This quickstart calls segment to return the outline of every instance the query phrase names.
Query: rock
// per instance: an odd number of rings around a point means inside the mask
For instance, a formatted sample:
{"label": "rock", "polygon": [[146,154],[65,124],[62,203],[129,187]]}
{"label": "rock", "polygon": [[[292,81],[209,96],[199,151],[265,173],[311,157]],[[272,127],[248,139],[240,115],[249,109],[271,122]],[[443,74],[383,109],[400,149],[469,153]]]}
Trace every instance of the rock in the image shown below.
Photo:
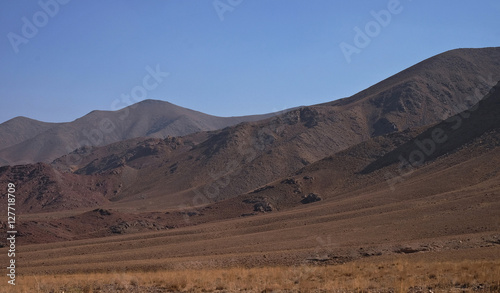
{"label": "rock", "polygon": [[265,201],[262,201],[255,204],[254,205],[254,211],[259,212],[269,212],[273,211],[273,206],[269,203]]}
{"label": "rock", "polygon": [[274,186],[266,186],[256,189],[250,193],[257,193],[270,189],[274,188]]}
{"label": "rock", "polygon": [[308,108],[301,108],[299,109],[300,113],[300,120],[307,128],[311,128],[317,125],[319,121],[319,115],[318,111],[310,107],[306,107]]}
{"label": "rock", "polygon": [[390,133],[395,132],[399,130],[396,124],[392,122],[385,118],[381,118],[376,122],[374,123],[372,136],[379,136]]}
{"label": "rock", "polygon": [[296,184],[299,182],[295,179],[293,178],[289,178],[287,179],[286,179],[282,181],[281,180],[281,184]]}
{"label": "rock", "polygon": [[127,229],[131,226],[126,222],[121,222],[116,225],[109,227],[110,231],[115,234],[124,234],[126,229]]}
{"label": "rock", "polygon": [[94,209],[93,212],[97,212],[101,215],[103,216],[107,216],[111,215],[111,212],[109,210],[103,209]]}
{"label": "rock", "polygon": [[312,203],[315,202],[320,201],[322,200],[320,196],[314,193],[311,193],[306,196],[303,196],[301,203],[306,204]]}
{"label": "rock", "polygon": [[394,252],[401,254],[407,254],[416,253],[424,250],[422,249],[416,249],[409,247],[405,247],[395,250]]}

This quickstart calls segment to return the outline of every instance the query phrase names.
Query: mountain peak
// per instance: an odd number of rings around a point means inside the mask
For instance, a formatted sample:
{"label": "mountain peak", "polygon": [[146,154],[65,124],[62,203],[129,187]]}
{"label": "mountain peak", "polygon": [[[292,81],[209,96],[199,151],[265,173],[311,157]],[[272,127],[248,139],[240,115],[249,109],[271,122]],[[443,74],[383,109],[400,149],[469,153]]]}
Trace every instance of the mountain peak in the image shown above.
{"label": "mountain peak", "polygon": [[[386,79],[351,97],[321,105],[308,107],[322,110],[311,118],[315,122],[304,126],[313,129],[317,126],[324,127],[326,122],[332,128],[327,131],[343,133],[351,144],[356,143],[360,140],[414,127],[422,126],[441,121],[474,105],[494,85],[489,81],[500,79],[500,47],[480,49],[461,49],[449,51],[430,58]],[[256,121],[271,117],[276,114],[236,117],[218,117],[181,107],[166,101],[151,99],[147,99],[117,111],[97,111],[69,123],[47,124],[22,118],[12,121],[16,123],[0,125],[0,136],[3,140],[0,144],[0,158],[12,164],[19,162],[49,162],[82,146],[87,145],[100,146],[127,139],[141,137],[152,137],[181,136],[197,132],[215,130],[247,121]],[[287,115],[285,123],[295,123],[303,118]],[[339,138],[331,142],[340,147]],[[323,110],[324,106],[333,106]]]}
{"label": "mountain peak", "polygon": [[27,117],[23,116],[17,116],[4,122],[0,124],[0,125],[8,123],[51,123],[49,122],[45,122]]}
{"label": "mountain peak", "polygon": [[168,104],[176,106],[178,106],[174,104],[167,101],[155,99],[145,99],[140,101],[136,103],[139,104],[159,104],[161,103]]}

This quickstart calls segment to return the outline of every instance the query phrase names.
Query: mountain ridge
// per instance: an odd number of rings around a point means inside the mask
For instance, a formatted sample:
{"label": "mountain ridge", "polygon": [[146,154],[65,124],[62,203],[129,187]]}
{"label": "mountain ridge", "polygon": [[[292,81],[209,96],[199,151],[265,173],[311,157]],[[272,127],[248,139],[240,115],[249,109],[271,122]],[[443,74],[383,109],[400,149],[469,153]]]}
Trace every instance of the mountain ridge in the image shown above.
{"label": "mountain ridge", "polygon": [[[71,122],[57,123],[47,123],[27,118],[14,118],[0,125],[0,136],[6,138],[0,146],[0,162],[5,162],[12,165],[25,163],[44,162],[49,163],[54,159],[85,145],[90,146],[104,145],[121,140],[139,137],[160,137],[185,135],[194,132],[219,129],[246,121],[253,121],[273,116],[273,113],[259,115],[226,117],[219,117],[206,114],[178,106],[171,103],[158,100],[146,100],[116,111],[109,111],[95,110]],[[22,122],[27,121],[31,123],[30,127],[24,127]],[[17,135],[9,135],[9,129],[14,129]]]}
{"label": "mountain ridge", "polygon": [[[422,61],[350,97],[322,104],[298,108],[319,109],[323,107],[330,107],[321,112],[332,117],[344,117],[344,120],[353,120],[345,127],[354,127],[353,144],[369,137],[434,123],[460,112],[475,104],[500,77],[500,47],[491,47],[478,49],[457,49],[448,51]],[[230,117],[217,117],[177,106],[168,102],[153,100],[146,100],[117,111],[94,111],[71,122],[33,127],[23,132],[20,125],[17,129],[18,137],[5,140],[0,146],[0,164],[7,165],[40,162],[47,163],[82,146],[100,146],[129,138],[179,136],[202,131],[216,130],[243,122],[264,120],[278,113],[274,113],[252,116]],[[0,137],[5,133],[5,124],[0,124]]]}
{"label": "mountain ridge", "polygon": [[[458,106],[465,108],[478,97],[472,95],[491,90],[477,75],[492,76],[500,75],[500,67],[495,66],[500,58],[500,48],[495,48],[493,55],[490,50],[475,50],[453,51],[455,56],[459,51],[461,57],[443,58],[446,53],[436,60],[456,60],[444,68],[438,63],[436,72],[422,72],[419,68],[409,80],[406,75],[402,78],[392,77],[396,81],[401,80],[394,91],[381,90],[375,95],[355,96],[350,104],[344,101],[298,108],[267,119],[242,123],[222,129],[176,137],[123,140],[105,146],[80,148],[54,161],[52,167],[62,172],[76,173],[85,176],[110,176],[116,184],[122,186],[108,193],[108,200],[115,202],[135,202],[137,207],[145,209],[214,202],[228,199],[264,186],[269,182],[283,178],[310,164],[378,136],[439,122],[449,117],[443,114],[455,112]],[[459,66],[471,71],[461,73],[466,82],[465,91],[462,85],[446,85],[455,72],[447,73],[447,69]],[[477,65],[469,67],[460,62],[472,53],[481,56]],[[427,90],[433,87],[439,95],[437,99]],[[139,119],[127,127],[131,129],[144,121]],[[159,203],[151,207],[143,198]],[[419,100],[428,103],[428,107],[419,106]],[[428,111],[429,108],[444,109],[446,113],[442,111]],[[443,76],[438,80],[432,80],[432,76]],[[428,119],[422,119],[422,114],[426,114]],[[423,63],[434,62],[432,58]],[[428,74],[427,80],[420,76]],[[448,103],[447,94],[452,95]],[[34,193],[39,186],[34,185]]]}
{"label": "mountain ridge", "polygon": [[[213,203],[207,203],[195,206],[173,206],[165,210],[156,202],[154,211],[140,210],[124,212],[125,207],[136,206],[137,201],[130,201],[124,206],[117,205],[82,212],[77,211],[75,216],[66,216],[56,219],[43,219],[26,222],[24,228],[28,233],[26,240],[32,243],[39,243],[43,239],[49,242],[136,233],[143,231],[158,231],[155,233],[175,233],[186,226],[200,227],[204,224],[225,225],[234,220],[238,226],[246,223],[252,227],[257,223],[265,227],[274,223],[287,231],[272,228],[269,233],[285,233],[290,229],[307,225],[329,229],[333,227],[341,232],[348,226],[353,227],[347,235],[357,230],[355,239],[368,233],[358,221],[378,231],[394,232],[393,237],[399,241],[417,241],[425,246],[430,240],[437,241],[445,236],[475,239],[484,246],[484,237],[493,237],[497,231],[497,223],[483,221],[497,214],[499,206],[496,194],[500,189],[498,183],[499,173],[500,131],[499,124],[483,125],[482,120],[499,117],[500,90],[493,90],[481,102],[480,111],[473,110],[476,116],[463,120],[463,132],[450,132],[450,141],[454,145],[444,153],[436,153],[436,157],[425,164],[418,166],[397,185],[397,192],[392,191],[383,174],[395,169],[394,162],[369,173],[358,172],[366,165],[384,158],[389,154],[406,149],[406,145],[440,124],[375,137],[313,163],[289,175],[267,183],[255,190]],[[455,122],[458,117],[464,117],[466,110],[441,123]],[[379,242],[387,243],[387,236],[383,233],[376,232]],[[384,246],[372,243],[371,248],[385,254]],[[170,138],[171,147],[183,145],[177,138]],[[141,195],[145,201],[159,201],[146,194]],[[313,202],[303,201],[308,194],[316,198]],[[411,233],[403,233],[410,223],[413,228]],[[108,191],[108,185],[99,184],[97,188]],[[153,146],[159,139],[150,139]],[[85,231],[81,235],[70,231]],[[47,169],[47,165],[34,169]],[[462,143],[463,133],[468,133]],[[443,181],[443,173],[449,180]],[[355,222],[344,222],[350,218]],[[61,238],[54,237],[59,232]],[[479,166],[485,170],[478,171]],[[494,88],[500,88],[500,83]]]}

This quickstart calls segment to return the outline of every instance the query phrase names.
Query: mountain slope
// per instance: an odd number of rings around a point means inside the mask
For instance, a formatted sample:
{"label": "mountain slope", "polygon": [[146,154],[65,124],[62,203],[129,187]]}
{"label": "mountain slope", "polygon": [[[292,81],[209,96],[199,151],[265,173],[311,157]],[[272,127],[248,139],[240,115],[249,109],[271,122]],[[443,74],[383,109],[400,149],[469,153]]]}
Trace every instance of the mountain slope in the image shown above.
{"label": "mountain slope", "polygon": [[39,124],[25,122],[30,120],[18,118],[11,120],[0,125],[0,134],[7,133],[6,138],[11,138],[6,140],[0,149],[0,163],[13,165],[18,164],[40,162],[49,162],[82,146],[96,146],[109,144],[114,142],[137,137],[154,137],[179,136],[201,131],[214,130],[219,129],[245,121],[253,121],[263,119],[272,116],[273,114],[225,118],[213,116],[180,107],[167,102],[152,100],[146,100],[117,111],[94,111],[72,122],[67,123],[47,124],[40,123]]}
{"label": "mountain slope", "polygon": [[[326,106],[331,119],[341,115],[349,119],[341,128],[353,128],[355,135],[351,138],[354,144],[369,137],[437,122],[466,109],[475,104],[500,77],[500,48],[483,48],[481,49],[459,49],[446,52],[430,58],[419,63],[351,97],[316,106],[316,109]],[[6,133],[6,139],[0,146],[0,164],[14,164],[31,163],[40,161],[49,162],[82,146],[88,145],[95,146],[104,145],[126,139],[145,136],[154,137],[179,136],[201,131],[214,130],[237,124],[241,122],[261,120],[272,116],[272,114],[254,116],[225,118],[215,117],[183,108],[164,102],[147,100],[115,112],[95,111],[73,122],[44,125],[46,124],[9,121],[0,125],[0,134]]]}
{"label": "mountain slope", "polygon": [[[442,193],[451,193],[445,196],[450,197],[456,192],[463,190],[476,193],[478,197],[486,194],[493,195],[489,190],[500,191],[498,181],[500,174],[500,81],[484,98],[473,107],[435,125],[377,137],[318,161],[298,171],[286,180],[281,179],[267,184],[272,187],[261,191],[255,196],[267,198],[275,207],[288,208],[300,205],[301,196],[312,192],[321,194],[324,200],[332,200],[348,199],[354,194],[373,193],[378,190],[379,201],[391,202],[396,197],[403,197],[407,200],[415,200]],[[488,200],[499,202],[494,196],[489,196]],[[293,192],[298,188],[302,189],[299,194]]]}
{"label": "mountain slope", "polygon": [[399,162],[403,167],[410,170],[431,161],[444,154],[452,152],[483,135],[498,128],[500,124],[500,83],[498,83],[482,100],[469,110],[465,111],[431,127],[406,144],[367,166],[362,172],[369,173],[386,166],[394,164]]}
{"label": "mountain slope", "polygon": [[[276,117],[251,123],[245,123],[208,134],[206,140],[174,154],[154,154],[141,158],[140,168],[130,160],[121,158],[125,165],[137,171],[135,180],[125,183],[131,188],[124,188],[119,199],[134,200],[139,193],[154,199],[164,198],[164,207],[181,203],[192,205],[225,199],[251,191],[269,182],[286,176],[311,163],[367,140],[371,137],[400,130],[438,122],[473,105],[491,88],[491,77],[500,75],[500,48],[455,50],[450,51],[424,61],[350,98],[325,104],[295,109]],[[105,164],[111,157],[118,158],[123,155],[112,152],[93,157],[91,166],[80,165],[73,168],[85,174],[92,174],[111,169]],[[149,160],[150,166],[144,163]]]}
{"label": "mountain slope", "polygon": [[113,184],[113,180],[109,180],[102,176],[80,176],[73,174],[59,172],[43,162],[31,165],[5,166],[0,168],[0,182],[10,182],[16,184],[16,204],[16,212],[29,212],[33,213],[44,211],[67,210],[92,207],[98,205],[103,205],[109,202],[105,197],[106,193],[110,193],[116,188]]}
{"label": "mountain slope", "polygon": [[[103,147],[80,149],[55,161],[53,166],[62,171],[95,176],[109,176],[122,187],[107,198],[116,206],[133,206],[138,209],[148,209],[169,208],[181,205],[192,206],[228,199],[244,193],[250,192],[271,182],[292,174],[298,170],[314,162],[360,143],[385,132],[394,132],[399,129],[422,126],[424,122],[435,123],[450,116],[430,109],[446,109],[450,115],[459,107],[466,107],[474,98],[466,96],[488,91],[486,82],[477,75],[494,76],[500,74],[500,67],[496,66],[500,59],[500,48],[454,50],[424,61],[376,85],[353,97],[326,104],[295,109],[281,115],[263,120],[244,123],[220,130],[193,134],[177,138],[124,141]],[[447,93],[451,95],[450,100],[437,98],[421,86],[439,84],[434,93]],[[416,107],[409,109],[408,104],[425,99],[427,107]],[[445,84],[458,72],[463,79],[457,84]],[[394,94],[388,95],[390,85],[394,85]],[[381,127],[379,122],[382,118],[387,120]],[[382,98],[384,103],[376,103]],[[462,84],[470,85],[464,89]],[[477,59],[477,64],[471,61]]]}
{"label": "mountain slope", "polygon": [[[136,259],[144,262],[135,266],[159,267],[167,263],[181,263],[183,269],[193,259],[215,257],[223,264],[234,263],[249,265],[284,264],[341,263],[355,259],[391,255],[416,254],[418,258],[425,254],[449,252],[463,257],[476,249],[482,250],[490,257],[497,256],[500,233],[500,200],[500,99],[500,83],[477,106],[436,125],[375,137],[309,165],[289,176],[270,182],[256,190],[208,205],[193,207],[174,207],[162,211],[160,199],[148,198],[157,208],[156,212],[123,213],[124,206],[116,205],[104,210],[95,210],[55,219],[39,219],[23,222],[23,231],[31,232],[22,239],[28,243],[38,243],[64,240],[87,239],[81,242],[54,243],[43,248],[31,246],[26,266],[36,269],[62,270],[63,265],[78,270],[95,269],[95,261],[109,251],[107,260],[116,265],[122,264],[122,253],[139,254]],[[425,163],[417,166],[391,189],[391,182],[385,176],[399,167],[396,161],[368,172],[361,172],[367,165],[405,152],[409,145],[423,139],[423,135],[446,125],[455,125],[459,118],[463,118],[461,126],[448,133],[448,143]],[[45,250],[54,246],[71,245],[64,255],[50,256],[49,267]],[[312,192],[322,197],[320,201],[305,203],[302,198]],[[75,249],[92,261],[82,261],[81,257],[72,257]],[[171,140],[172,149],[183,142]],[[127,248],[121,248],[115,244],[123,240]],[[127,208],[135,207],[137,202],[130,201]],[[109,270],[110,263],[100,268]],[[146,251],[142,248],[146,245],[152,249]],[[97,256],[88,251],[99,252]],[[113,235],[117,237],[99,238]]]}
{"label": "mountain slope", "polygon": [[467,109],[478,102],[500,78],[499,72],[500,66],[500,48],[467,49],[458,49],[445,52],[423,61],[364,90],[350,98],[331,102],[326,105],[341,106],[365,112],[371,135],[379,135],[416,126],[425,125],[438,122]]}
{"label": "mountain slope", "polygon": [[57,123],[48,123],[35,120],[24,117],[17,117],[0,124],[0,137],[2,138],[0,141],[0,150],[4,149],[22,142],[31,138],[57,125]]}

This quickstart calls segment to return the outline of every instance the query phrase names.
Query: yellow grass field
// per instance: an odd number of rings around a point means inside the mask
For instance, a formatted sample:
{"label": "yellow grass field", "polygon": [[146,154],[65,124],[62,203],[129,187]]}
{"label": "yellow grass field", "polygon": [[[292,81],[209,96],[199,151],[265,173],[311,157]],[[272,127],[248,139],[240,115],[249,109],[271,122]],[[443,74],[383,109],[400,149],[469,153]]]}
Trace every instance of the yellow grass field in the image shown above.
{"label": "yellow grass field", "polygon": [[166,271],[56,275],[30,275],[20,276],[15,291],[5,287],[2,292],[169,292],[413,292],[500,292],[500,260],[471,260],[442,262],[422,261],[414,261],[403,258],[396,258],[391,261],[370,262],[360,261],[332,266],[313,266],[242,268]]}

